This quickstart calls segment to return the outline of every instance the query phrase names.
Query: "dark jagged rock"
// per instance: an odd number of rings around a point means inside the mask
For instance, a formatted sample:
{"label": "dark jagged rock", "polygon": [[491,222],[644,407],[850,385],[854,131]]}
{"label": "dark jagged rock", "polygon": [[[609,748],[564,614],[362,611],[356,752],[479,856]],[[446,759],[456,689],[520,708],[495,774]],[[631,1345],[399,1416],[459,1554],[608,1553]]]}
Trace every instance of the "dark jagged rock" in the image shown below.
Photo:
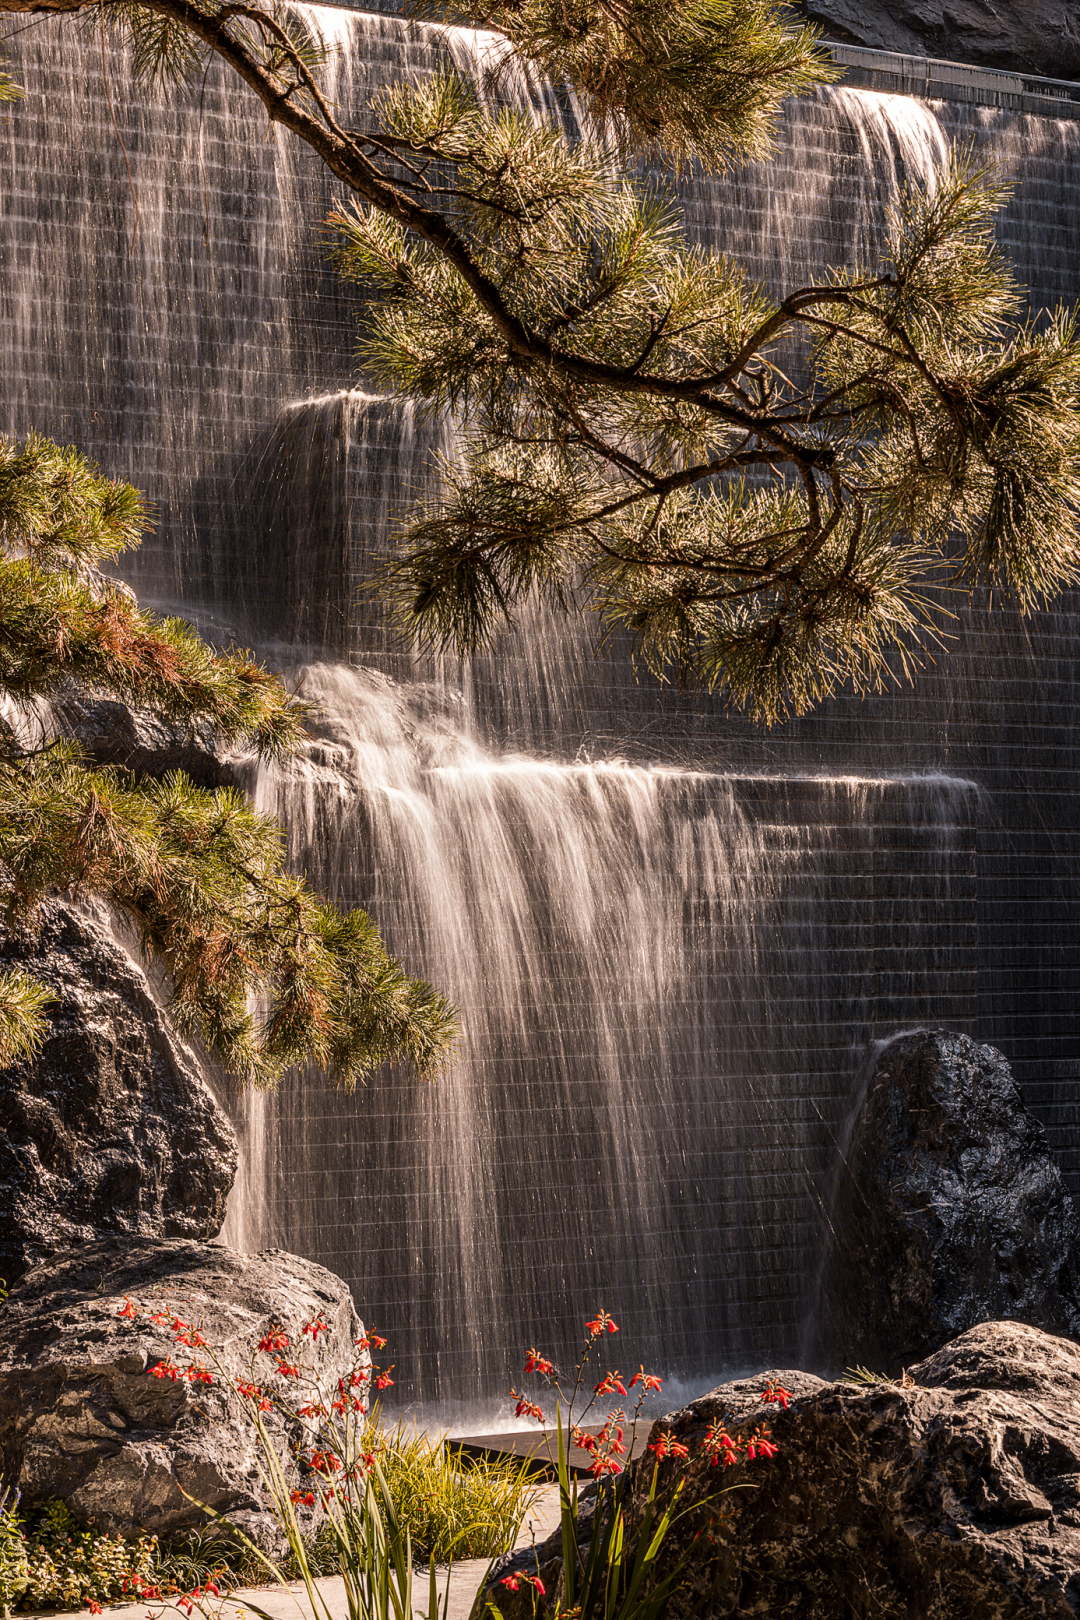
{"label": "dark jagged rock", "polygon": [[1025,1107],[1006,1061],[995,1049],[940,1030],[901,1037],[884,1048],[875,1064],[839,1177],[832,1219],[833,1237],[820,1300],[819,1327],[825,1359],[838,1367],[859,1364],[894,1372],[980,1321],[1011,1317],[1054,1332],[1080,1336],[1080,1228],[1042,1128]]}
{"label": "dark jagged rock", "polygon": [[12,1282],[36,1261],[111,1233],[208,1239],[220,1230],[237,1163],[235,1132],[190,1057],[177,1044],[154,1001],[142,972],[100,924],[61,902],[45,905],[34,940],[0,946],[0,963],[20,963],[55,992],[47,1039],[35,1059],[0,1071],[0,1275]]}
{"label": "dark jagged rock", "polygon": [[[294,1347],[300,1343],[303,1323],[322,1313],[331,1332],[303,1341],[307,1361],[330,1386],[351,1366],[355,1341],[363,1332],[346,1283],[316,1264],[279,1250],[242,1256],[218,1244],[110,1239],[34,1269],[13,1291],[0,1317],[0,1464],[5,1482],[20,1486],[24,1507],[60,1498],[83,1523],[105,1531],[170,1533],[207,1520],[191,1496],[228,1516],[265,1545],[277,1543],[276,1529],[261,1500],[257,1443],[231,1383],[235,1376],[250,1377],[250,1352],[272,1323],[282,1323]],[[224,1376],[213,1366],[213,1384],[156,1378],[148,1370],[168,1356],[186,1365],[192,1353],[175,1347],[170,1327],[148,1324],[143,1314],[170,1308],[200,1328],[211,1349],[218,1348]],[[117,1315],[129,1298],[141,1314],[135,1323]],[[262,1377],[272,1372],[267,1356],[255,1356]],[[282,1421],[272,1413],[266,1420],[280,1438]]]}
{"label": "dark jagged rock", "polygon": [[799,0],[798,11],[821,27],[826,37],[879,49],[929,56],[1002,70],[1067,79],[1080,79],[1080,7],[1070,0],[940,0]]}
{"label": "dark jagged rock", "polygon": [[[977,1326],[911,1372],[914,1386],[827,1384],[798,1373],[772,1374],[796,1396],[787,1410],[760,1403],[766,1375],[722,1386],[659,1424],[691,1451],[681,1504],[696,1506],[664,1545],[662,1568],[686,1553],[686,1583],[665,1612],[673,1620],[704,1613],[712,1620],[855,1620],[1073,1620],[1080,1611],[1080,1347],[1021,1324],[1006,1322]],[[720,1470],[710,1467],[700,1448],[709,1424],[718,1419],[745,1433],[752,1423],[767,1420],[779,1449],[775,1457]],[[519,1569],[540,1567],[548,1594],[559,1592],[561,1550],[557,1536],[514,1561]],[[506,1620],[527,1620],[532,1604],[526,1587],[514,1597],[499,1585],[497,1600]],[[649,1457],[634,1479],[637,1513],[652,1468]],[[661,1483],[672,1480],[678,1463],[661,1464]]]}
{"label": "dark jagged rock", "polygon": [[52,724],[59,736],[77,741],[94,764],[119,766],[140,776],[158,779],[182,770],[200,787],[246,785],[251,773],[251,758],[232,754],[218,744],[210,727],[193,728],[170,722],[146,710],[136,710],[119,701],[104,698],[71,686],[52,698],[49,705]]}

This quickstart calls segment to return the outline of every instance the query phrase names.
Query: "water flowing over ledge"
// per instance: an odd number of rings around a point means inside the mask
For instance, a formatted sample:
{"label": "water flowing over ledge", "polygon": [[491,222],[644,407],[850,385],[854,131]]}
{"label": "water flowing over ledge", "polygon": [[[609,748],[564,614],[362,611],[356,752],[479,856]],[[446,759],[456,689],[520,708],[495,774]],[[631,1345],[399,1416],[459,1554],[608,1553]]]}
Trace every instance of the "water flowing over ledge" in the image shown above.
{"label": "water flowing over ledge", "polygon": [[[395,642],[366,584],[405,496],[426,485],[433,447],[452,452],[451,432],[374,393],[354,362],[355,310],[321,254],[317,228],[335,198],[325,176],[214,68],[198,96],[118,105],[142,215],[135,239],[125,171],[93,65],[74,59],[60,24],[45,20],[10,40],[16,71],[31,93],[0,128],[12,181],[0,274],[8,315],[6,427],[70,438],[148,491],[162,522],[130,572],[143,594],[254,638],[299,675],[323,714],[308,757],[258,782],[260,801],[285,817],[293,858],[341,899],[371,907],[396,951],[458,998],[466,1028],[462,1062],[435,1087],[395,1074],[343,1100],[297,1076],[277,1099],[247,1104],[248,1157],[229,1226],[238,1241],[281,1241],[346,1274],[366,1318],[392,1335],[400,1395],[447,1403],[492,1395],[529,1341],[564,1356],[584,1312],[603,1303],[622,1323],[627,1352],[694,1381],[795,1353],[816,1270],[828,1174],[865,1043],[922,1022],[967,1029],[1003,1047],[1071,1173],[1080,1170],[1072,1101],[1080,1049],[1080,766],[1075,601],[1031,621],[964,610],[950,652],[916,684],[859,704],[848,698],[764,738],[709,700],[635,680],[624,659],[597,660],[586,624],[540,620],[467,668],[421,660]],[[1080,296],[1072,220],[1080,210],[1080,123],[1007,106],[922,98],[847,83],[787,109],[776,160],[719,181],[690,178],[681,193],[690,235],[741,257],[768,286],[785,288],[876,251],[882,208],[903,181],[929,177],[951,141],[969,141],[1019,179],[999,234],[1039,307]],[[335,46],[333,95],[352,108],[391,76],[429,72],[446,49],[467,67],[472,40],[357,12],[311,7],[311,20]],[[521,96],[545,106],[544,87],[521,83]]]}

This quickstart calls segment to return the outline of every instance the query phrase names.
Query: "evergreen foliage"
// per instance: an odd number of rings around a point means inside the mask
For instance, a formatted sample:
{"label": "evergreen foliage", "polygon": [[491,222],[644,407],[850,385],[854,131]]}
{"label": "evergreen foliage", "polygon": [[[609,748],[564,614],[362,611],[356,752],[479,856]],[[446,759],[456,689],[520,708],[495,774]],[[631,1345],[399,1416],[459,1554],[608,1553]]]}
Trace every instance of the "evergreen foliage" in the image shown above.
{"label": "evergreen foliage", "polygon": [[[270,760],[302,743],[304,710],[279,680],[244,652],[216,653],[184,623],[140,611],[125,588],[101,575],[98,566],[137,542],[147,524],[146,504],[131,486],[104,478],[78,454],[32,433],[22,445],[0,440],[0,690],[7,702],[0,724],[0,876],[8,931],[31,928],[35,907],[51,892],[101,895],[136,927],[145,955],[168,971],[173,1016],[182,1031],[207,1041],[239,1083],[266,1086],[290,1064],[313,1062],[349,1088],[387,1059],[409,1059],[421,1072],[432,1073],[453,1043],[453,1011],[428,985],[411,979],[386,953],[372,920],[359,910],[343,914],[285,869],[282,829],[233,790],[204,791],[179,772],[159,782],[89,763],[76,744],[57,739],[35,744],[41,701],[70,681],[232,743],[245,744]],[[25,971],[0,973],[0,1063],[30,1055],[41,1041],[49,993]]]}
{"label": "evergreen foliage", "polygon": [[[362,356],[376,379],[432,411],[455,410],[463,437],[440,494],[410,514],[390,586],[401,625],[413,639],[467,654],[489,641],[533,593],[594,609],[602,638],[628,634],[649,671],[714,688],[760,722],[802,712],[845,685],[863,692],[918,666],[923,645],[937,642],[946,593],[984,586],[1030,611],[1077,578],[1080,499],[1080,341],[1073,316],[1061,309],[1032,321],[992,238],[1007,187],[960,152],[929,187],[911,186],[893,202],[879,260],[770,299],[730,257],[688,244],[677,203],[636,167],[642,158],[714,168],[766,150],[780,100],[833,75],[809,32],[770,0],[412,0],[413,14],[435,21],[471,21],[503,32],[482,97],[450,63],[423,83],[392,85],[374,98],[361,128],[351,127],[320,86],[320,52],[300,19],[276,8],[209,0],[103,0],[104,15],[133,34],[137,70],[182,78],[215,52],[260,96],[270,116],[308,143],[350,194],[333,213],[342,267],[366,292]],[[522,109],[521,74],[541,70],[581,112],[584,137],[571,142],[561,120]],[[1,10],[79,10],[88,0],[0,0]]]}
{"label": "evergreen foliage", "polygon": [[[912,185],[893,201],[879,259],[771,299],[727,256],[688,244],[677,202],[639,171],[640,160],[712,168],[767,150],[779,101],[833,75],[810,33],[770,0],[413,0],[416,16],[493,27],[505,37],[482,97],[450,63],[423,82],[388,86],[354,128],[322,88],[322,52],[296,12],[233,0],[94,0],[94,12],[131,36],[138,75],[195,81],[215,53],[325,165],[348,194],[332,215],[342,269],[365,291],[364,362],[381,384],[458,418],[463,440],[439,493],[407,518],[390,586],[401,625],[417,640],[467,653],[487,643],[533,594],[594,609],[604,637],[628,634],[651,672],[707,685],[764,723],[804,711],[844,685],[863,692],[916,666],[950,592],[983,586],[1031,611],[1077,579],[1080,550],[1080,337],[1067,310],[1031,319],[992,236],[1008,188],[959,152],[928,187]],[[445,1007],[374,960],[363,924],[338,919],[276,878],[271,831],[235,801],[197,808],[180,782],[149,790],[105,774],[75,794],[79,763],[60,751],[20,762],[40,836],[11,841],[12,903],[60,880],[59,847],[134,915],[175,976],[179,1004],[252,1078],[277,1068],[310,1040],[320,1060],[353,1076],[359,1049],[336,1043],[340,1017],[354,1017],[382,1051],[417,1017],[445,1031]],[[291,717],[236,660],[198,676],[199,647],[81,576],[79,555],[42,585],[31,551],[8,575],[13,631],[0,645],[12,692],[45,691],[60,643],[86,676],[194,709],[270,751],[287,745]],[[581,112],[583,138],[521,106],[520,74],[540,69]],[[212,930],[197,889],[206,882],[216,917],[252,915],[241,947]],[[80,12],[90,0],[0,0],[0,12]],[[270,995],[273,1010],[258,1030],[241,1011],[240,982]],[[179,854],[201,864],[185,892],[161,889]],[[318,948],[289,944],[291,916],[315,932]],[[249,906],[244,881],[273,894],[265,913]],[[424,1062],[443,1036],[409,1049]]]}

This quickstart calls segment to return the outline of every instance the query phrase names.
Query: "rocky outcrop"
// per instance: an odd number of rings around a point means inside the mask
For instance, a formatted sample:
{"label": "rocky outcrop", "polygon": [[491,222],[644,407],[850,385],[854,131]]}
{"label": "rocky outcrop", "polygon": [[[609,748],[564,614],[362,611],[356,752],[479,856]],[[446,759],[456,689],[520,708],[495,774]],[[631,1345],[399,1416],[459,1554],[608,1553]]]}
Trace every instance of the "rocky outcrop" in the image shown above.
{"label": "rocky outcrop", "polygon": [[104,698],[71,684],[52,697],[48,705],[50,726],[57,735],[77,741],[94,764],[119,766],[136,774],[157,779],[181,770],[200,787],[246,786],[253,774],[254,757],[223,750],[209,725],[193,728],[166,720],[148,710],[136,710],[117,700]]}
{"label": "rocky outcrop", "polygon": [[928,56],[1004,70],[1067,79],[1080,79],[1080,7],[1070,0],[940,0],[799,0],[798,11],[821,27],[825,37],[880,49]]}
{"label": "rocky outcrop", "polygon": [[857,1363],[894,1373],[980,1321],[1011,1317],[1054,1332],[1080,1336],[1080,1227],[1042,1128],[1026,1109],[1004,1058],[994,1049],[939,1030],[901,1037],[884,1048],[874,1066],[838,1180],[832,1217],[832,1239],[817,1316],[825,1360],[840,1368]]}
{"label": "rocky outcrop", "polygon": [[[59,1497],[82,1523],[108,1531],[171,1533],[206,1520],[192,1497],[224,1513],[264,1544],[276,1543],[275,1527],[262,1502],[257,1445],[232,1385],[234,1377],[251,1378],[252,1351],[271,1325],[279,1322],[314,1372],[331,1387],[353,1362],[354,1342],[363,1332],[345,1282],[318,1265],[278,1250],[244,1256],[218,1245],[112,1239],[34,1269],[13,1291],[0,1317],[0,1465],[4,1482],[19,1485],[24,1507]],[[155,1326],[146,1318],[171,1310],[200,1329],[210,1348],[198,1355],[211,1366],[212,1384],[154,1377],[148,1370],[169,1356],[186,1366],[193,1352],[177,1348],[167,1322]],[[331,1329],[314,1343],[302,1335],[303,1324],[321,1314]],[[255,1353],[256,1377],[273,1379],[270,1359]],[[284,1440],[281,1419],[273,1412],[266,1418],[278,1440]],[[138,1313],[137,1321],[118,1315],[129,1299]]]}
{"label": "rocky outcrop", "polygon": [[[838,1620],[845,1616],[900,1620],[1072,1620],[1080,1610],[1080,1347],[1020,1323],[981,1324],[911,1371],[913,1386],[828,1384],[795,1372],[770,1375],[795,1394],[788,1410],[760,1403],[766,1376],[725,1385],[658,1424],[691,1450],[682,1505],[698,1504],[664,1545],[663,1563],[686,1556],[685,1583],[666,1611],[671,1620],[704,1613],[712,1620]],[[743,1430],[766,1417],[778,1454],[724,1470],[711,1468],[700,1446],[715,1419]],[[545,1571],[547,1593],[557,1593],[562,1555],[557,1535],[516,1563]],[[497,1600],[506,1620],[526,1620],[532,1597],[523,1587],[515,1599],[500,1585]],[[634,1482],[638,1507],[653,1463],[647,1456]],[[661,1482],[671,1481],[678,1462],[661,1464]]]}
{"label": "rocky outcrop", "polygon": [[35,1059],[0,1071],[0,1273],[10,1284],[35,1262],[110,1233],[206,1239],[219,1232],[237,1164],[234,1130],[195,1065],[170,1033],[141,971],[100,923],[60,902],[45,905],[33,940],[0,946],[0,963],[19,962],[56,993],[47,1039]]}

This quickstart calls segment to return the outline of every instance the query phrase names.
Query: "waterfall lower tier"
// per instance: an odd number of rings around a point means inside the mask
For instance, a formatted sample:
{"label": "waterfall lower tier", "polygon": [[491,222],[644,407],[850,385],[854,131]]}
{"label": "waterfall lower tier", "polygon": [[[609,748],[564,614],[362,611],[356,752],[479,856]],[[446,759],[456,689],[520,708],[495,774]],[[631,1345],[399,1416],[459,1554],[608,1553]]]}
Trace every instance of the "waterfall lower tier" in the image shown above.
{"label": "waterfall lower tier", "polygon": [[979,794],[971,783],[943,778],[778,778],[609,763],[558,764],[482,751],[445,688],[397,684],[375,671],[315,665],[293,673],[322,716],[309,759],[263,777],[259,795],[287,824],[291,859],[339,898],[371,907],[393,948],[455,998],[465,1026],[460,1061],[433,1086],[398,1073],[349,1098],[297,1076],[266,1103],[261,1140],[275,1238],[342,1271],[393,1348],[399,1399],[492,1399],[514,1373],[519,1351],[541,1341],[565,1358],[586,1312],[602,1304],[622,1323],[631,1351],[686,1379],[795,1354],[821,1233],[822,1195],[850,1080],[866,1040],[929,1017],[969,1028],[974,1015],[974,842]]}

